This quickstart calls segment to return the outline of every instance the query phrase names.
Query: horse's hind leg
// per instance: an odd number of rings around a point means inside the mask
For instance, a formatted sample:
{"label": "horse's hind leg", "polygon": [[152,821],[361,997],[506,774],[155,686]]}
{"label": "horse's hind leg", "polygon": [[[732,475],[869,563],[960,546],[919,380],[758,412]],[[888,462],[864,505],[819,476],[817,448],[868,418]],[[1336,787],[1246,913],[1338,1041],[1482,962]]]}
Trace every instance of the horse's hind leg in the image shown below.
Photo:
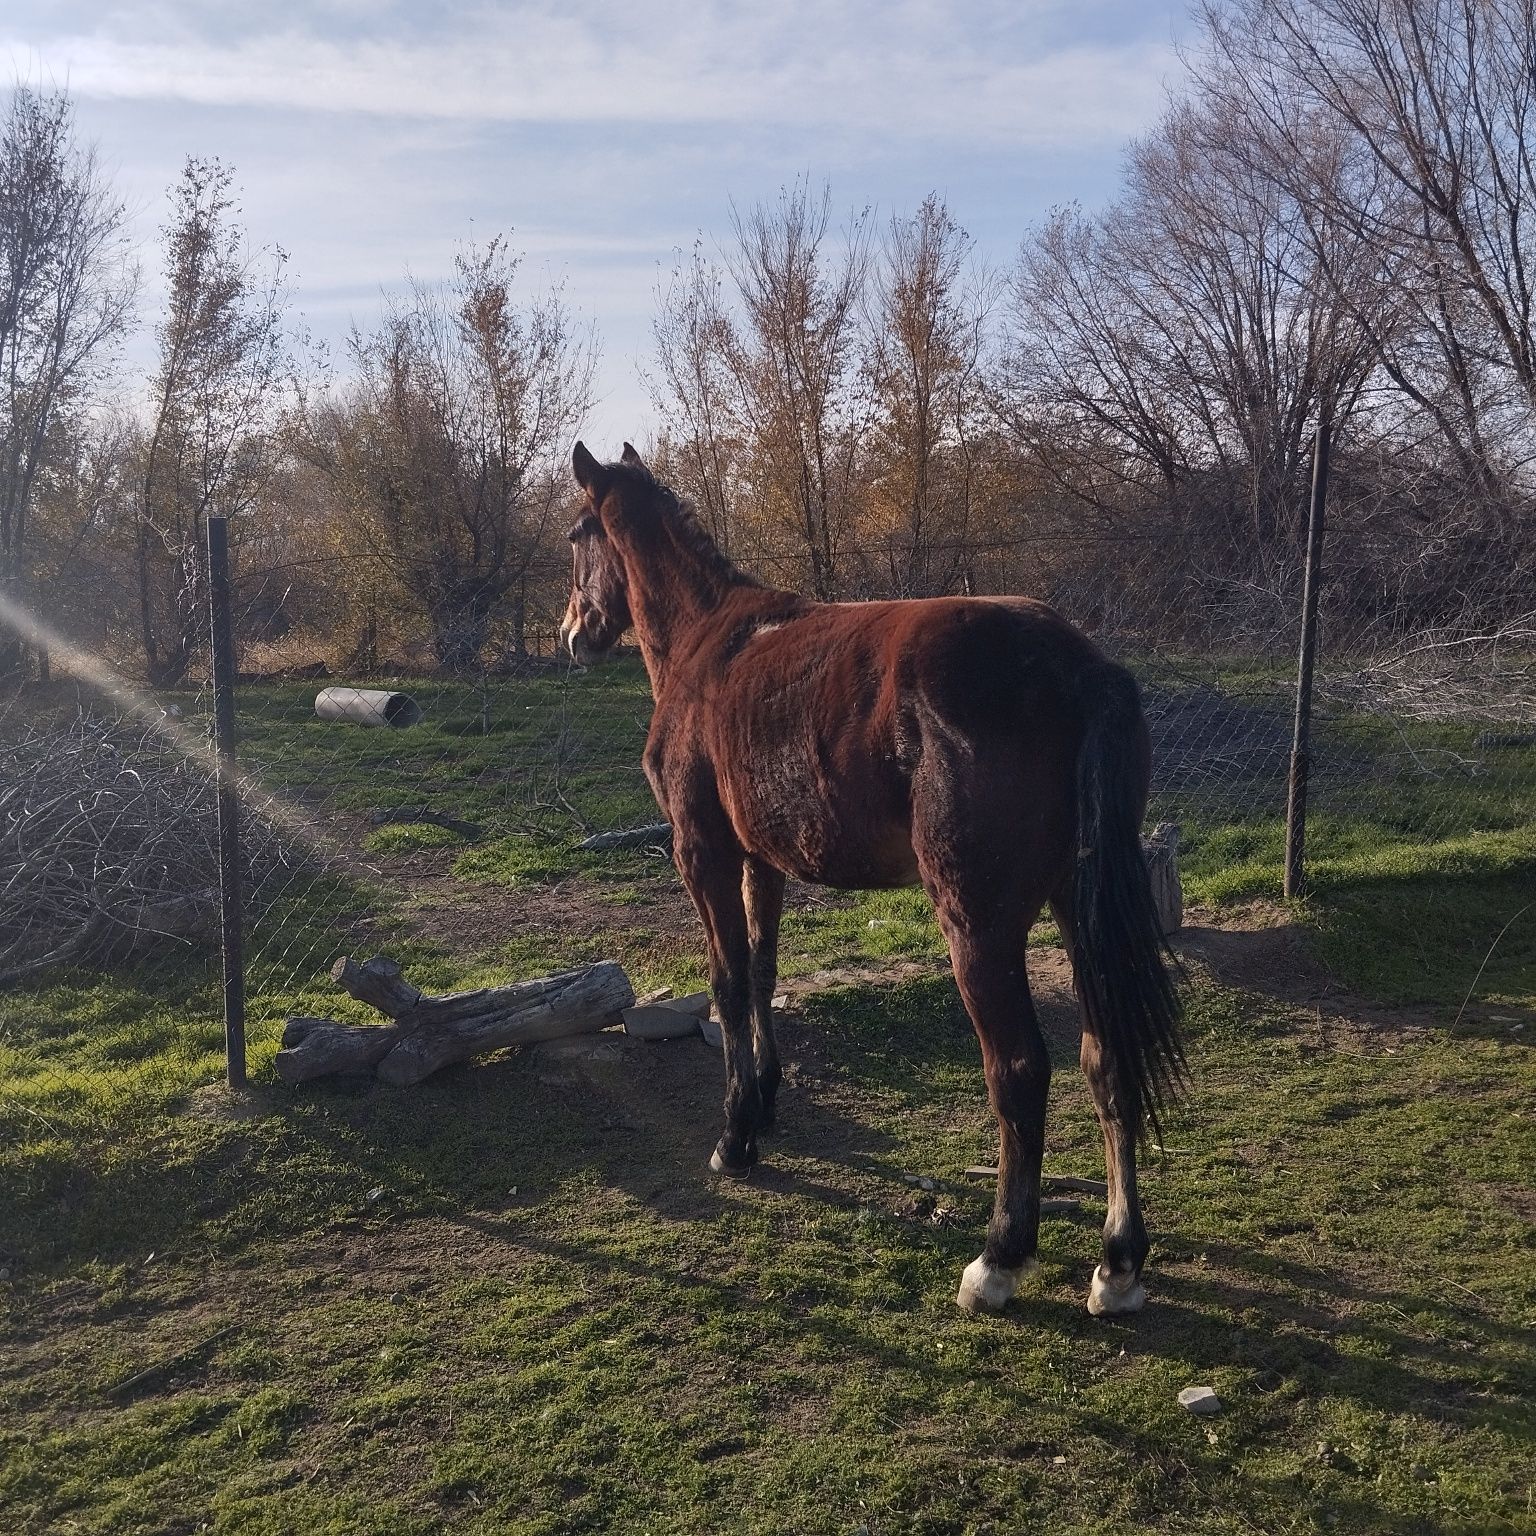
{"label": "horse's hind leg", "polygon": [[[1081,1065],[1091,1093],[1104,1138],[1108,1211],[1104,1230],[1102,1257],[1091,1282],[1088,1309],[1095,1317],[1140,1311],[1146,1299],[1140,1275],[1150,1246],[1139,1202],[1136,1160],[1137,1129],[1129,1098],[1117,1092],[1115,1071],[1098,1038],[1086,1009],[1082,1009]],[[1070,900],[1054,899],[1051,904],[1067,948],[1075,963]]]}
{"label": "horse's hind leg", "polygon": [[1040,1173],[1051,1066],[1032,1003],[1025,968],[1025,944],[1031,913],[1015,910],[998,913],[988,925],[978,928],[940,894],[937,899],[940,919],[950,946],[957,984],[981,1044],[989,1096],[999,1124],[999,1169],[994,1208],[982,1254],[965,1269],[956,1302],[969,1311],[997,1311],[1010,1299],[1024,1275],[1035,1265],[1038,1241]]}
{"label": "horse's hind leg", "polygon": [[760,1129],[768,1132],[774,1124],[776,1097],[782,1075],[773,1025],[772,1000],[776,983],[778,936],[786,876],[775,868],[749,856],[744,867],[743,890],[750,950],[750,1005],[754,1059],[761,1102]]}

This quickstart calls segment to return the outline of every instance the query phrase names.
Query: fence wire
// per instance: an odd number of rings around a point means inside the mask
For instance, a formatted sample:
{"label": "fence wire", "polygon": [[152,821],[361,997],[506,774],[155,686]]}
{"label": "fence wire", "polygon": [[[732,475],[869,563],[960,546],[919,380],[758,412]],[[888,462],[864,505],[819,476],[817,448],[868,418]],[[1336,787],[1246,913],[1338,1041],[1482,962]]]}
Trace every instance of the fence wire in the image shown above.
{"label": "fence wire", "polygon": [[[637,654],[584,672],[558,652],[556,624],[564,571],[553,571],[471,671],[443,672],[424,643],[346,664],[323,635],[270,637],[261,605],[237,594],[266,592],[264,572],[238,571],[235,625],[243,660],[236,705],[244,799],[248,1020],[253,1076],[265,1076],[286,1016],[354,1013],[326,981],[337,956],[392,952],[429,985],[537,965],[627,924],[643,949],[651,894],[670,877],[658,855],[629,854],[624,866],[578,849],[588,835],[642,827],[660,819],[639,767],[651,702]],[[216,849],[208,687],[201,679],[124,707],[71,682],[10,697],[0,719],[0,1127],[22,1139],[107,1123],[134,1103],[164,1103],[218,1077]],[[1325,880],[1390,872],[1394,849],[1464,857],[1511,837],[1536,847],[1536,611],[1515,588],[1492,617],[1486,599],[1466,622],[1414,628],[1405,613],[1360,605],[1338,584],[1325,592],[1316,693],[1308,861]],[[1138,673],[1154,740],[1155,784],[1149,820],[1182,826],[1185,883],[1194,902],[1279,893],[1300,594],[1293,580],[1261,589],[1216,579],[1191,560],[1174,569],[1154,541],[1119,548],[1108,565],[1088,546],[1067,559],[1057,538],[1034,565],[1021,557],[1006,585],[1048,599]],[[644,891],[628,878],[643,857]]]}

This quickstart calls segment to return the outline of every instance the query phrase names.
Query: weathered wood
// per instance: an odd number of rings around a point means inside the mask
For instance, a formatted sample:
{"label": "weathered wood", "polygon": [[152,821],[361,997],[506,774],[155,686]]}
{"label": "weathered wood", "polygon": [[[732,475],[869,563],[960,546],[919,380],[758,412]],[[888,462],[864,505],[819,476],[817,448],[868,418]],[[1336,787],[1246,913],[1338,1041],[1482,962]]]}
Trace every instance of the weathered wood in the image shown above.
{"label": "weathered wood", "polygon": [[324,1018],[294,1017],[286,1021],[281,1041],[282,1047],[274,1058],[275,1069],[282,1081],[292,1086],[321,1076],[372,1071],[400,1040],[403,1032],[397,1027],[349,1026]]}
{"label": "weathered wood", "polygon": [[460,819],[427,807],[374,808],[369,815],[369,822],[375,826],[399,824],[427,824],[442,827],[452,831],[469,841],[478,840],[483,834],[483,829],[479,824]]}
{"label": "weathered wood", "polygon": [[376,1009],[392,1019],[398,1019],[416,1006],[424,997],[419,989],[404,981],[399,966],[386,956],[375,956],[361,964],[343,956],[332,966],[331,979],[350,996]]}
{"label": "weathered wood", "polygon": [[1143,849],[1151,882],[1153,897],[1165,937],[1175,935],[1182,927],[1183,908],[1182,889],[1178,863],[1178,854],[1181,831],[1179,824],[1165,823],[1159,825],[1148,838],[1143,839]]}
{"label": "weathered wood", "polygon": [[629,830],[600,833],[588,837],[578,844],[579,849],[590,851],[607,851],[630,848],[670,848],[673,829],[669,823],[660,823]]}
{"label": "weathered wood", "polygon": [[332,978],[348,994],[374,1007],[394,1021],[389,1027],[348,1026],[328,1019],[294,1018],[288,1020],[275,1064],[280,1077],[291,1085],[333,1073],[374,1070],[382,1080],[398,1085],[415,1084],[444,1066],[495,1050],[602,1030],[620,1022],[620,1011],[633,1002],[634,992],[621,966],[608,962],[508,985],[434,996],[425,994],[404,980],[396,963],[381,955],[361,964],[345,958],[333,967]]}
{"label": "weathered wood", "polygon": [[[621,966],[611,961],[506,988],[486,989],[475,1012],[461,1006],[446,1023],[431,1015],[429,998],[414,1011],[422,1022],[379,1063],[379,1078],[401,1086],[419,1081],[446,1065],[494,1050],[602,1030],[618,1023],[620,1011],[633,1000],[633,989]],[[472,995],[462,994],[461,1004]]]}
{"label": "weathered wood", "polygon": [[1108,1189],[1107,1181],[1076,1176],[1044,1174],[1041,1179],[1041,1189],[1068,1190],[1107,1197]]}
{"label": "weathered wood", "polygon": [[[1107,1183],[1102,1180],[1066,1175],[1042,1174],[1040,1180],[1040,1190],[1065,1190],[1101,1196],[1107,1196]],[[972,1165],[963,1170],[966,1176],[996,1180],[999,1171],[995,1165]],[[1076,1207],[1081,1202],[1067,1201],[1067,1205]]]}

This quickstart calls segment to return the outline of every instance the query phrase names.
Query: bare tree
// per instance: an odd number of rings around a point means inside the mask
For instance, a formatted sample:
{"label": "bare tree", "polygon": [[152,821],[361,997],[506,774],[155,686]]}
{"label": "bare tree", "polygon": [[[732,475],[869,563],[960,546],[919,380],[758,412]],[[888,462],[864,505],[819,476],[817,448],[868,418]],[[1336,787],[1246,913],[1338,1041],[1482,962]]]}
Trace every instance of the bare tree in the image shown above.
{"label": "bare tree", "polygon": [[929,194],[912,217],[891,219],[874,271],[864,366],[873,402],[874,426],[865,454],[872,504],[865,512],[865,537],[882,551],[889,590],[906,597],[972,588],[971,519],[977,488],[976,443],[983,426],[983,383],[981,367],[992,295],[973,268],[973,243],[937,194]]}
{"label": "bare tree", "polygon": [[411,283],[407,298],[391,306],[379,330],[351,338],[357,385],[351,400],[331,409],[317,437],[317,451],[357,521],[353,535],[386,561],[427,619],[438,664],[456,672],[480,663],[495,620],[507,619],[512,649],[521,651],[528,575],[541,554],[549,554],[570,496],[565,458],[572,433],[589,404],[596,341],[578,329],[558,290],[519,308],[512,294],[519,261],[500,238],[460,254],[448,284]]}
{"label": "bare tree", "polygon": [[[1496,497],[1501,477],[1526,465],[1532,453],[1531,414],[1536,407],[1536,340],[1532,324],[1536,181],[1536,7],[1528,0],[1264,0],[1247,0],[1235,8],[1206,6],[1207,52],[1195,62],[1209,89],[1240,103],[1271,171],[1322,223],[1343,228],[1385,253],[1381,276],[1395,302],[1376,306],[1400,317],[1392,333],[1379,337],[1381,363],[1403,400],[1429,419],[1472,482]],[[1337,176],[1320,148],[1340,141],[1345,147],[1349,175]]]}
{"label": "bare tree", "polygon": [[[103,174],[92,149],[77,143],[71,104],[66,93],[41,94],[19,84],[14,87],[0,127],[0,596],[22,604],[31,599],[31,524],[36,488],[67,416],[85,406],[98,372],[128,323],[137,279],[126,253],[126,213]],[[22,640],[10,629],[0,629],[0,673],[15,669],[22,655]]]}
{"label": "bare tree", "polygon": [[868,267],[868,218],[855,218],[840,254],[830,251],[830,188],[815,198],[804,180],[782,191],[776,204],[732,211],[734,247],[727,260],[743,314],[743,328],[730,336],[729,364],[757,452],[747,466],[750,488],[762,505],[774,509],[808,561],[812,593],[823,600],[838,596],[840,541],[854,513],[854,468],[861,404],[856,387],[859,306]]}
{"label": "bare tree", "polygon": [[170,195],[173,211],[163,231],[168,297],[157,331],[160,361],[151,382],[151,408],[145,434],[135,547],[141,634],[149,680],[157,686],[172,686],[184,677],[198,649],[207,607],[203,522],[212,512],[236,518],[250,509],[270,476],[277,448],[275,409],[288,366],[283,335],[285,252],[251,253],[238,220],[231,167],[191,156]]}
{"label": "bare tree", "polygon": [[670,425],[656,459],[671,479],[690,496],[719,546],[729,554],[738,531],[734,505],[744,441],[737,386],[728,364],[737,351],[722,291],[722,273],[706,259],[697,241],[686,263],[678,261],[665,290],[660,291],[652,326],[658,373],[646,377],[653,404]]}
{"label": "bare tree", "polygon": [[1126,489],[1187,503],[1196,483],[1211,484],[1230,544],[1259,553],[1294,543],[1296,494],[1312,425],[1321,413],[1337,417],[1350,409],[1372,368],[1379,333],[1363,325],[1362,269],[1377,260],[1373,249],[1346,231],[1320,250],[1305,211],[1248,154],[1240,123],[1223,104],[1196,101],[1176,104],[1155,133],[1131,147],[1124,194],[1095,221],[1071,210],[1056,214],[1024,249],[1014,283],[1011,413],[1020,431],[1064,484],[1098,504],[1117,505]]}
{"label": "bare tree", "polygon": [[829,189],[813,194],[807,181],[782,190],[776,202],[731,211],[734,240],[719,271],[696,250],[661,297],[654,329],[660,371],[652,390],[668,426],[669,460],[685,467],[685,483],[736,548],[746,544],[758,559],[800,563],[810,589],[821,599],[837,596],[847,534],[857,506],[855,463],[866,406],[859,379],[860,307],[868,266],[868,217],[856,216],[835,248]]}

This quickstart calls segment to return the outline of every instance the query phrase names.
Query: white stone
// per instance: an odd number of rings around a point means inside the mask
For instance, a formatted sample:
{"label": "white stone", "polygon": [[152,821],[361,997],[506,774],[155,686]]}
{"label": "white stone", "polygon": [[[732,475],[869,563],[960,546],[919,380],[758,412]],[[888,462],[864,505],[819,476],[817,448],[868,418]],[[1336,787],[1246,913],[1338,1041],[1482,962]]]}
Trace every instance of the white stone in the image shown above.
{"label": "white stone", "polygon": [[1192,1386],[1179,1391],[1178,1398],[1180,1405],[1192,1414],[1203,1415],[1212,1415],[1222,1412],[1222,1405],[1214,1389],[1207,1386]]}

